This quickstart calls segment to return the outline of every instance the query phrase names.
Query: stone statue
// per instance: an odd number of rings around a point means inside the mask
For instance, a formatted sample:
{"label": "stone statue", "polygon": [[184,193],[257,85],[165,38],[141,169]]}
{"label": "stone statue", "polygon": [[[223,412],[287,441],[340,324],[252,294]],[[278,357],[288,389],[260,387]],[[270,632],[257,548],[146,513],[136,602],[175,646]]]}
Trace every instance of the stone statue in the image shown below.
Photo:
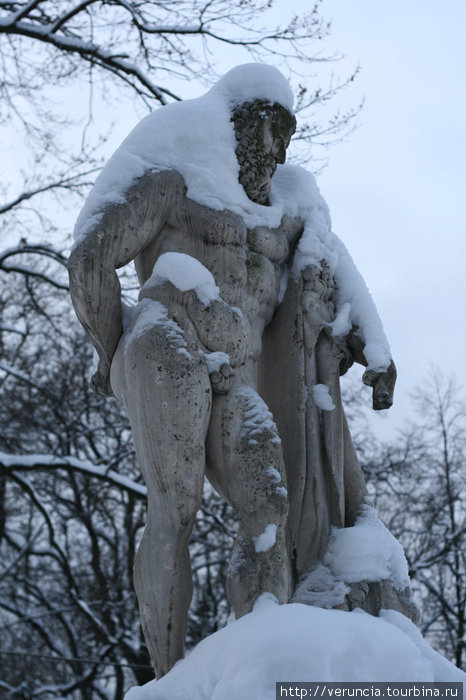
{"label": "stone statue", "polygon": [[[77,224],[77,241],[69,259],[71,294],[75,310],[99,354],[99,364],[92,381],[95,391],[116,396],[125,404],[131,424],[138,462],[148,489],[148,520],[135,562],[135,581],[144,635],[159,678],[184,654],[187,614],[192,592],[188,542],[201,499],[204,475],[237,512],[239,528],[228,573],[227,595],[237,617],[249,612],[260,593],[271,592],[281,604],[289,601],[298,582],[324,556],[331,527],[352,526],[366,495],[364,479],[352,445],[341,402],[338,378],[355,360],[368,368],[363,380],[372,386],[374,409],[390,407],[396,374],[374,306],[363,284],[352,298],[346,268],[356,275],[346,251],[329,232],[328,213],[311,176],[295,166],[282,165],[296,125],[290,88],[281,74],[271,67],[250,64],[231,70],[205,97],[160,109],[135,128],[98,179]],[[134,260],[141,287],[138,304],[133,310],[122,307],[117,269]],[[368,314],[358,309],[358,296],[362,288]]]}

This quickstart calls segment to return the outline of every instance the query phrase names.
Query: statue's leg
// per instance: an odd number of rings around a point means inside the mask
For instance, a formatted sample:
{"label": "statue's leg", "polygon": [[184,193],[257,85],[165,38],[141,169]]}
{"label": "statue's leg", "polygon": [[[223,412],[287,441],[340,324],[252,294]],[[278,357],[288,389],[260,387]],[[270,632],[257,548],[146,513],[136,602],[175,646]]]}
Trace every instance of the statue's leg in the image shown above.
{"label": "statue's leg", "polygon": [[205,362],[199,353],[197,337],[187,321],[181,328],[159,310],[163,308],[158,302],[144,300],[143,313],[136,312],[136,318],[120,343],[112,365],[112,388],[125,404],[131,424],[137,459],[147,487],[148,499],[147,522],[135,561],[134,579],[144,634],[158,677],[163,676],[184,653],[188,609],[192,594],[192,581],[188,544],[196,513],[201,503],[205,464],[205,443],[211,405],[211,387]]}
{"label": "statue's leg", "polygon": [[251,387],[237,386],[224,396],[214,396],[207,446],[207,476],[216,489],[232,504],[239,518],[239,529],[227,575],[227,594],[237,617],[249,613],[258,596],[266,591],[274,594],[280,603],[288,602],[290,592],[290,570],[285,538],[285,526],[288,508],[285,471],[280,439],[271,415],[263,401]]}

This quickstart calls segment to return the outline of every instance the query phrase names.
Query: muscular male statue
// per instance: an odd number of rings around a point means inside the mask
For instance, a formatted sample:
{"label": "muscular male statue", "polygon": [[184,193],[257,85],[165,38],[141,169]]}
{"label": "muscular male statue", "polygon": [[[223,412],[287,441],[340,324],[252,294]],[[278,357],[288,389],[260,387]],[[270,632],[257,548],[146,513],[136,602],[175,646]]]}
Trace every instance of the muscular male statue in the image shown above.
{"label": "muscular male statue", "polygon": [[[109,165],[79,223],[81,231],[69,261],[71,292],[74,308],[99,353],[99,365],[92,381],[97,392],[116,395],[125,404],[131,424],[137,457],[148,491],[148,520],[135,562],[135,583],[144,633],[159,678],[183,655],[187,616],[192,590],[188,542],[201,499],[204,475],[237,512],[239,529],[228,573],[227,594],[237,617],[249,612],[260,593],[271,592],[281,604],[288,602],[298,579],[324,553],[330,527],[352,524],[366,491],[340,404],[338,377],[355,359],[370,368],[364,380],[374,386],[374,408],[390,406],[395,374],[389,355],[378,365],[363,355],[371,331],[364,332],[364,316],[339,329],[348,310],[339,294],[338,261],[331,256],[314,259],[303,249],[301,268],[294,263],[305,233],[313,238],[312,216],[323,212],[321,200],[306,209],[287,203],[304,199],[296,190],[297,167],[281,165],[296,124],[290,104],[289,87],[279,72],[267,66],[248,65],[229,72],[206,97],[184,107],[162,108],[154,115]],[[123,311],[116,269],[134,260],[141,287],[138,306]],[[314,387],[322,386],[335,407],[326,409]],[[277,166],[283,167],[282,183],[275,196],[272,185]],[[105,199],[106,189],[120,176],[120,190]],[[128,175],[129,152],[143,163]],[[158,138],[153,155],[140,144]],[[160,152],[174,150],[172,159]]]}

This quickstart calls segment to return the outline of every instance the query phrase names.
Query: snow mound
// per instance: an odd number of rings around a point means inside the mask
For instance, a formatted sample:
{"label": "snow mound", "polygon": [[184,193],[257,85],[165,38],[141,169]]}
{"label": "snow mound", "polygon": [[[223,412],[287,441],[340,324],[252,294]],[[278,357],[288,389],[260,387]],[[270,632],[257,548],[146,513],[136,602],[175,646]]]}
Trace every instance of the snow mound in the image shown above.
{"label": "snow mound", "polygon": [[373,507],[362,505],[360,513],[353,527],[333,528],[324,562],[330,569],[335,578],[346,583],[352,583],[364,580],[373,581],[390,580],[398,590],[402,590],[410,585],[407,563],[402,546],[381,521]]}
{"label": "snow mound", "polygon": [[386,611],[378,618],[359,611],[348,612],[324,609],[299,604],[277,605],[271,596],[264,595],[253,611],[202,641],[185,659],[180,661],[165,677],[129,691],[124,700],[233,700],[275,700],[275,683],[279,681],[334,681],[339,682],[362,681],[425,681],[466,681],[466,675],[433,650],[421,636],[416,627],[400,613]]}
{"label": "snow mound", "polygon": [[408,567],[402,546],[382,522],[373,508],[368,505],[363,505],[353,527],[333,528],[323,562],[310,571],[300,582],[293,597],[293,602],[319,606],[330,609],[343,603],[346,595],[350,590],[349,584],[365,581],[390,581],[397,590],[403,591],[410,585]]}

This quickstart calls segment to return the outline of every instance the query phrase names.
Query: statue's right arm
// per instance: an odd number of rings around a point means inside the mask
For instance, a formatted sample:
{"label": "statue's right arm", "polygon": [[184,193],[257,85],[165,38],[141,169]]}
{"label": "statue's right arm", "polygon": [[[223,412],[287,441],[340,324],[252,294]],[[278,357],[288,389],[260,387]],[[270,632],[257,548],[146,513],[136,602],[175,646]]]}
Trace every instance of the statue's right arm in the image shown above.
{"label": "statue's right arm", "polygon": [[71,298],[77,315],[90,337],[99,355],[99,366],[91,382],[98,393],[108,395],[112,394],[109,377],[112,359],[123,330],[122,321],[121,290],[116,269],[126,265],[154,241],[166,222],[176,197],[185,190],[183,178],[175,171],[164,171],[157,173],[148,173],[135,182],[126,193],[124,202],[107,206],[97,224],[76,243],[69,258],[68,264]]}

